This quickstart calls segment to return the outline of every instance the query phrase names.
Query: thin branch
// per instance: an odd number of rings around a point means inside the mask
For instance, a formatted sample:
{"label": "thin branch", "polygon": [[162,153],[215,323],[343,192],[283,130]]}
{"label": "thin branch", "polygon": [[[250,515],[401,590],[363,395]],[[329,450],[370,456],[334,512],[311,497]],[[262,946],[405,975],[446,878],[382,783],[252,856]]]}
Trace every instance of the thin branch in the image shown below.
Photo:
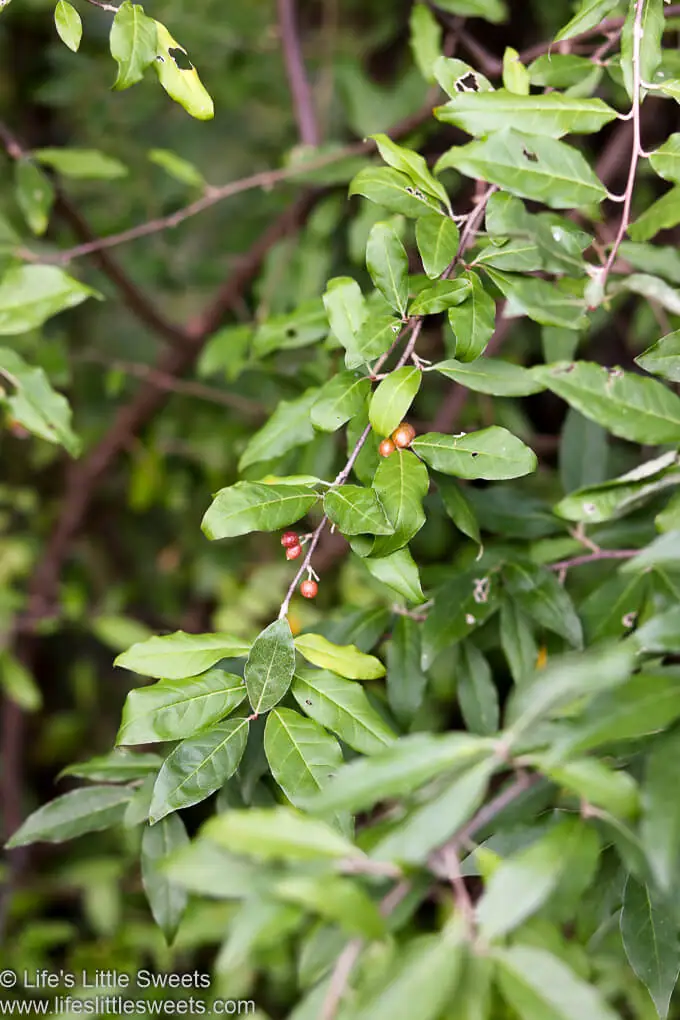
{"label": "thin branch", "polygon": [[91,4],[103,10],[114,13],[118,13],[118,7],[111,4],[106,3],[101,0],[86,0]]}
{"label": "thin branch", "polygon": [[[275,170],[266,170],[220,186],[210,186],[201,197],[174,213],[148,221],[118,233],[99,238],[47,257],[40,256],[40,260],[59,264],[164,231],[175,227],[226,199],[250,190],[261,188],[266,191],[279,184],[334,164],[349,157],[371,153],[375,148],[375,143],[369,139],[362,142],[353,143],[335,151],[301,163]],[[406,136],[431,117],[433,104],[438,94],[435,90],[423,109],[397,123],[387,133],[395,140]],[[22,251],[22,257],[26,257],[26,252]]]}
{"label": "thin branch", "polygon": [[624,549],[614,550],[600,549],[596,551],[560,561],[549,565],[549,569],[556,571],[565,571],[573,567],[584,565],[603,560],[627,560],[637,555],[641,551],[638,549]]}
{"label": "thin branch", "polygon": [[191,380],[183,380],[170,375],[151,365],[108,358],[99,352],[93,351],[78,355],[80,360],[100,364],[111,370],[120,372],[148,382],[159,389],[182,395],[192,396],[218,405],[231,408],[247,415],[260,416],[266,412],[264,406],[239,394],[217,389]]}
{"label": "thin branch", "polygon": [[633,128],[633,142],[628,176],[619,228],[608,258],[599,275],[600,290],[603,294],[609,273],[616,259],[619,249],[630,223],[630,215],[638,163],[642,155],[640,119],[641,65],[641,42],[643,33],[642,20],[645,0],[636,0],[635,17],[633,26],[632,81],[632,105],[631,109]]}
{"label": "thin branch", "polygon": [[307,75],[303,57],[297,23],[295,0],[277,0],[278,20],[287,75],[291,92],[300,141],[304,145],[316,147],[320,144],[320,133],[314,106],[313,95]]}
{"label": "thin branch", "polygon": [[456,905],[463,919],[470,938],[474,936],[475,924],[475,913],[474,906],[461,871],[459,856],[459,845],[447,844],[440,854],[443,868],[447,873],[454,895]]}

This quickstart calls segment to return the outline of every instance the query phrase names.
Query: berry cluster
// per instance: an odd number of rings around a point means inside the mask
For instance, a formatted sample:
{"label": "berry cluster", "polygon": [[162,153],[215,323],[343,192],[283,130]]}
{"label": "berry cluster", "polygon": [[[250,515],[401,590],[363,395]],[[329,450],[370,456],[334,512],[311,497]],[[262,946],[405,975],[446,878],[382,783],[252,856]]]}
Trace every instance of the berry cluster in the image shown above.
{"label": "berry cluster", "polygon": [[[302,552],[302,543],[299,535],[296,532],[288,531],[281,536],[281,545],[284,547],[287,560],[293,560],[298,558]],[[300,592],[303,597],[310,599],[315,598],[318,592],[318,583],[311,576],[300,584]]]}
{"label": "berry cluster", "polygon": [[408,422],[402,422],[392,434],[390,438],[383,439],[379,446],[379,452],[382,457],[389,457],[397,448],[404,449],[410,446],[416,434],[415,429]]}

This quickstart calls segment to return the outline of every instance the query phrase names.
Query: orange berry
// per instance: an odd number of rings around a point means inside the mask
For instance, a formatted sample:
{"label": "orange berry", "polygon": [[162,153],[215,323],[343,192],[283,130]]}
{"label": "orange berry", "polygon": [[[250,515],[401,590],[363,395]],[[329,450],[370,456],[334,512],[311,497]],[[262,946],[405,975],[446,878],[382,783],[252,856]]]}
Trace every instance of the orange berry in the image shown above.
{"label": "orange berry", "polygon": [[302,551],[302,547],[298,544],[296,545],[287,547],[285,554],[288,561],[296,559],[301,555]]}
{"label": "orange berry", "polygon": [[300,540],[298,534],[292,531],[288,531],[283,533],[280,540],[283,547],[288,548],[300,545]]}
{"label": "orange berry", "polygon": [[381,441],[379,448],[379,452],[382,457],[387,457],[391,455],[396,449],[395,444],[392,439],[386,438]]}
{"label": "orange berry", "polygon": [[318,586],[317,582],[311,579],[309,579],[302,582],[300,586],[300,592],[302,596],[308,599],[312,599],[315,598],[318,592]]}
{"label": "orange berry", "polygon": [[392,434],[392,441],[397,448],[402,449],[409,447],[416,435],[416,432],[412,425],[406,422],[402,422]]}

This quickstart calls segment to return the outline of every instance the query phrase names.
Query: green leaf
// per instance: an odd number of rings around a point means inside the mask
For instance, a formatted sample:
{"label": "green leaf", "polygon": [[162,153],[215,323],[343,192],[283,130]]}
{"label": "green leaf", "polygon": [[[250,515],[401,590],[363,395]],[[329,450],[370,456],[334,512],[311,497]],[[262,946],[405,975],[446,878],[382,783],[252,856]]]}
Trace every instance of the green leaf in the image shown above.
{"label": "green leaf", "polygon": [[351,182],[348,195],[361,195],[390,211],[414,218],[433,212],[441,214],[441,206],[433,199],[413,186],[409,177],[399,171],[390,168],[370,166],[360,171]]}
{"label": "green leaf", "polygon": [[5,273],[0,284],[0,335],[15,335],[39,328],[44,322],[63,311],[78,306],[89,297],[99,297],[96,291],[71,277],[56,266],[34,265],[13,266]]}
{"label": "green leaf", "polygon": [[206,731],[177,745],[164,762],[155,783],[150,812],[150,821],[153,825],[172,812],[199,803],[222,787],[238,767],[244,752],[248,735],[249,723],[248,718],[234,718],[218,724]]}
{"label": "green leaf", "polygon": [[41,164],[49,166],[63,176],[74,178],[111,180],[128,175],[128,169],[122,162],[95,149],[61,148],[43,148],[33,151],[32,156]]}
{"label": "green leaf", "polygon": [[379,860],[385,860],[408,864],[423,864],[431,852],[441,846],[456,833],[481,805],[491,776],[498,764],[490,757],[471,766],[424,803],[413,810],[400,822],[372,849],[371,856]]}
{"label": "green leaf", "polygon": [[265,713],[277,704],[286,693],[291,683],[295,666],[295,651],[289,621],[284,618],[274,622],[262,631],[254,641],[245,666],[245,684],[254,715]]}
{"label": "green leaf", "polygon": [[459,242],[459,232],[457,226],[449,217],[434,214],[419,217],[416,222],[416,237],[418,249],[426,275],[431,279],[437,279],[453,261],[457,255]]}
{"label": "green leaf", "polygon": [[441,53],[442,45],[442,29],[434,15],[426,5],[421,3],[416,3],[412,8],[409,21],[410,35],[410,46],[416,64],[421,74],[428,83],[432,84],[436,81],[432,69],[435,62]]}
{"label": "green leaf", "polygon": [[351,349],[347,347],[345,361],[347,368],[356,368],[369,362],[387,352],[401,331],[402,323],[396,318],[389,316],[371,316],[360,328]]}
{"label": "green leaf", "polygon": [[489,576],[483,569],[477,569],[456,576],[436,592],[433,607],[429,611],[423,629],[422,669],[428,669],[439,654],[469,635],[475,629],[483,625],[500,607],[498,575]]}
{"label": "green leaf", "polygon": [[460,930],[460,922],[456,920],[455,934],[423,935],[407,944],[406,951],[393,964],[394,970],[391,977],[378,992],[369,998],[365,1005],[354,1013],[354,1020],[412,1020],[414,1003],[418,1003],[418,1020],[433,1020],[442,1015],[442,1011],[452,1000],[461,970],[463,947],[463,939]]}
{"label": "green leaf", "polygon": [[201,836],[182,849],[174,851],[170,857],[160,865],[160,869],[174,884],[182,887],[193,893],[213,898],[240,900],[249,896],[257,885],[263,870],[262,865],[232,855]]}
{"label": "green leaf", "polygon": [[309,442],[314,438],[314,432],[310,417],[311,408],[320,393],[317,388],[311,388],[296,400],[280,402],[276,410],[264,426],[251,437],[239,461],[239,472],[253,464],[274,459],[283,455],[293,448]]}
{"label": "green leaf", "polygon": [[543,387],[527,369],[509,362],[493,358],[480,358],[469,364],[453,359],[437,363],[432,367],[438,372],[471,390],[492,395],[513,397],[526,396],[540,391]]}
{"label": "green leaf", "polygon": [[214,105],[211,97],[203,85],[195,68],[183,69],[177,61],[177,51],[186,58],[186,50],[176,42],[162,23],[156,21],[157,41],[153,61],[161,86],[173,100],[181,105],[192,117],[202,120],[212,119],[214,115]]}
{"label": "green leaf", "polygon": [[635,509],[655,495],[668,487],[680,484],[680,473],[677,469],[678,457],[673,451],[630,471],[620,477],[590,488],[583,488],[571,494],[556,505],[553,511],[564,519],[592,523],[597,523],[621,517]]}
{"label": "green leaf", "polygon": [[315,400],[310,409],[310,417],[314,427],[330,432],[335,431],[352,418],[359,414],[364,409],[371,387],[369,379],[349,371],[336,374],[319,390]]}
{"label": "green leaf", "polygon": [[672,653],[680,650],[680,635],[678,628],[680,621],[680,606],[675,605],[661,613],[645,620],[631,636],[631,640],[642,652],[662,654],[668,652]]}
{"label": "green leaf", "polygon": [[595,588],[588,597],[579,605],[579,611],[589,645],[610,638],[619,639],[629,632],[648,595],[648,575],[636,575],[632,578],[617,572],[603,584]]}
{"label": "green leaf", "polygon": [[435,108],[434,115],[438,120],[458,127],[472,135],[483,136],[506,129],[511,122],[514,130],[535,136],[544,136],[556,139],[570,133],[595,133],[616,117],[616,111],[599,99],[578,98],[554,91],[543,95],[521,95],[503,88],[488,92],[469,92],[459,93],[446,104]]}
{"label": "green leaf", "polygon": [[143,887],[155,922],[162,930],[168,944],[172,943],[188,902],[188,894],[183,887],[173,884],[159,867],[160,863],[171,854],[180,850],[189,844],[189,839],[183,823],[176,813],[162,819],[157,825],[145,827],[142,838],[141,853],[141,870]]}
{"label": "green leaf", "polygon": [[647,445],[651,444],[680,442],[680,398],[655,380],[588,362],[559,362],[551,365],[539,366],[530,369],[537,379],[586,417],[602,425],[617,437]]}
{"label": "green leaf", "polygon": [[531,83],[538,86],[557,88],[568,88],[582,84],[588,81],[593,71],[593,64],[588,58],[568,53],[562,53],[551,51],[536,58],[528,67]]}
{"label": "green leaf", "polygon": [[562,761],[565,756],[590,750],[613,742],[636,739],[666,728],[680,716],[680,687],[675,676],[637,674],[614,691],[605,691],[597,695],[588,705],[574,724],[565,728],[564,737],[557,740],[553,747],[554,761]]}
{"label": "green leaf", "polygon": [[148,151],[148,158],[151,162],[160,167],[172,178],[193,188],[204,189],[206,182],[200,170],[191,163],[170,150],[166,149],[155,148]]}
{"label": "green leaf", "polygon": [[670,530],[656,539],[620,567],[621,573],[635,573],[639,571],[645,571],[650,567],[662,565],[673,566],[680,565],[680,530]]}
{"label": "green leaf", "polygon": [[523,683],[533,674],[538,656],[538,648],[535,640],[532,626],[528,618],[520,609],[513,598],[504,598],[501,605],[500,614],[500,634],[501,646],[514,682],[519,685]]}
{"label": "green leaf", "polygon": [[379,222],[374,225],[369,235],[366,248],[366,262],[368,270],[375,285],[389,304],[404,316],[407,308],[409,292],[408,271],[408,256],[393,226],[387,222]]}
{"label": "green leaf", "polygon": [[676,133],[669,136],[667,140],[656,150],[650,154],[649,159],[650,164],[659,176],[676,184],[680,184],[680,133]]}
{"label": "green leaf", "polygon": [[466,301],[471,295],[471,282],[466,276],[453,280],[440,280],[420,292],[413,302],[409,310],[409,315],[424,315],[435,314],[445,311]]}
{"label": "green leaf", "polygon": [[435,173],[452,166],[468,177],[479,178],[498,185],[513,194],[544,203],[552,208],[573,208],[599,202],[606,196],[606,191],[580,152],[560,141],[546,137],[525,135],[507,127],[482,140],[453,148],[442,156],[435,167]]}
{"label": "green leaf", "polygon": [[674,888],[680,860],[680,802],[677,796],[677,778],[680,765],[680,745],[675,732],[657,737],[651,747],[646,761],[642,802],[641,837],[652,872],[661,889],[669,893]]}
{"label": "green leaf", "polygon": [[503,571],[503,579],[506,590],[524,613],[535,620],[542,626],[562,636],[573,646],[579,648],[583,646],[583,638],[582,627],[570,597],[553,572],[543,567],[527,563],[515,562],[507,564]]}
{"label": "green leaf", "polygon": [[74,790],[56,798],[32,813],[6,843],[7,850],[36,842],[59,843],[87,833],[106,829],[121,821],[133,791],[127,787],[104,786],[91,786]]}
{"label": "green leaf", "polygon": [[266,723],[264,737],[264,749],[272,776],[294,806],[300,806],[310,797],[323,790],[342,763],[342,753],[337,740],[315,721],[287,708],[276,708],[270,714]]}
{"label": "green leaf", "polygon": [[663,900],[629,874],[625,885],[620,922],[621,935],[627,958],[634,972],[647,988],[660,1018],[666,1018],[669,1012],[670,1002],[680,971],[680,949],[678,942],[676,918],[670,904]]}
{"label": "green leaf", "polygon": [[278,880],[272,889],[273,895],[287,902],[293,903],[338,924],[344,931],[371,939],[379,939],[384,935],[385,923],[381,916],[376,903],[351,879],[325,875],[321,877],[297,875]]}
{"label": "green leaf", "polygon": [[156,60],[157,50],[157,22],[145,15],[141,5],[123,0],[113,20],[110,35],[110,51],[118,66],[118,74],[113,89],[127,89],[141,80],[146,69]]}
{"label": "green leaf", "polygon": [[234,485],[218,491],[202,520],[201,528],[205,535],[212,540],[243,535],[255,531],[275,531],[294,523],[304,516],[318,500],[317,494],[307,486],[297,485],[238,482]]}
{"label": "green leaf", "polygon": [[131,745],[183,739],[206,729],[232,712],[246,698],[246,691],[242,678],[215,667],[202,675],[174,681],[165,680],[153,685],[132,690],[128,693],[123,709],[121,725],[116,740],[117,745]]}
{"label": "green leaf", "polygon": [[474,511],[470,505],[459,483],[455,482],[444,476],[439,476],[436,481],[446,512],[459,530],[481,546],[481,537],[478,523]]}
{"label": "green leaf", "polygon": [[41,690],[33,676],[20,661],[6,649],[0,651],[0,688],[5,696],[17,705],[25,712],[34,712],[43,707],[43,699]]}
{"label": "green leaf", "polygon": [[666,335],[635,358],[635,362],[646,371],[652,374],[661,376],[674,382],[680,382],[680,329]]}
{"label": "green leaf", "polygon": [[389,707],[400,722],[408,725],[422,704],[427,684],[427,677],[421,668],[421,629],[419,623],[406,616],[399,616],[392,629],[391,640],[387,647],[387,673],[386,688]]}
{"label": "green leaf", "polygon": [[373,489],[351,485],[343,485],[329,490],[324,497],[324,510],[331,521],[344,535],[370,534],[375,535],[393,534],[394,529]]}
{"label": "green leaf", "polygon": [[[562,485],[566,492],[571,493],[575,490],[590,486],[596,486],[607,477],[608,471],[609,448],[607,433],[602,427],[586,418],[573,408],[569,408],[563,427],[559,448],[559,468]],[[588,457],[583,456],[584,449],[588,449]]]}
{"label": "green leaf", "polygon": [[499,701],[497,689],[493,681],[491,668],[483,654],[471,642],[463,642],[458,665],[456,692],[462,716],[468,731],[487,737],[499,729]]}
{"label": "green leaf", "polygon": [[535,454],[520,440],[505,429],[497,426],[456,437],[437,433],[426,433],[416,438],[412,444],[412,449],[433,468],[444,473],[467,479],[507,479],[523,476],[535,470],[537,462]]}
{"label": "green leaf", "polygon": [[310,818],[291,808],[277,807],[273,809],[250,808],[243,810],[232,810],[208,821],[201,830],[202,835],[232,852],[267,859],[314,860],[362,857],[355,846],[332,827],[321,820]]}
{"label": "green leaf", "polygon": [[92,758],[88,761],[76,763],[67,767],[61,771],[58,778],[69,776],[88,779],[89,781],[106,783],[123,782],[142,778],[156,773],[162,764],[163,760],[157,753],[131,753],[115,749],[109,754]]}
{"label": "green leaf", "polygon": [[[259,357],[265,357],[277,351],[296,349],[310,345],[326,337],[328,333],[328,321],[322,300],[315,298],[301,304],[290,313],[268,317],[259,325],[252,340],[252,354]],[[232,327],[220,331],[211,343],[220,344],[216,337],[224,338],[223,343],[228,344],[233,349],[239,338],[246,350],[249,344],[253,329],[244,326]]]}
{"label": "green leaf", "polygon": [[379,435],[388,436],[396,429],[403,420],[418,392],[422,381],[422,371],[414,366],[404,366],[391,373],[380,382],[373,394],[369,406],[369,420],[373,428]]}
{"label": "green leaf", "polygon": [[242,657],[247,655],[250,646],[241,639],[224,633],[192,634],[179,631],[165,636],[154,636],[145,641],[137,643],[116,658],[113,665],[131,670],[144,676],[178,679],[193,678],[209,669],[222,658]]}
{"label": "green leaf", "polygon": [[363,559],[363,563],[371,575],[411,603],[421,603],[426,600],[422,590],[418,568],[408,548],[402,548],[393,553],[386,556],[370,556]]}
{"label": "green leaf", "polygon": [[567,279],[559,280],[554,284],[540,278],[500,272],[499,270],[487,267],[488,274],[507,299],[504,316],[508,318],[527,315],[539,324],[558,326],[576,330],[584,329],[587,324],[584,288],[580,282]]}
{"label": "green leaf", "polygon": [[375,134],[370,137],[375,141],[381,156],[393,168],[409,177],[415,187],[436,200],[440,201],[450,209],[450,202],[445,188],[431,173],[424,157],[417,152],[397,144],[385,134]]}
{"label": "green leaf", "polygon": [[31,160],[24,158],[16,160],[14,167],[14,173],[17,203],[28,226],[36,236],[41,236],[46,231],[55,197],[54,189],[50,181],[40,168]]}
{"label": "green leaf", "polygon": [[372,556],[383,557],[395,552],[407,544],[425,523],[425,516],[422,505],[429,486],[429,476],[426,468],[411,451],[398,449],[380,463],[375,474],[373,486],[395,531],[393,536],[378,537],[375,542],[371,551]]}
{"label": "green leaf", "polygon": [[503,82],[504,88],[514,95],[528,96],[530,89],[530,78],[527,70],[521,60],[519,53],[514,49],[510,47],[506,47],[503,57]]}
{"label": "green leaf", "polygon": [[58,35],[68,48],[75,52],[79,49],[82,36],[82,22],[80,16],[74,7],[66,0],[58,0],[54,13],[55,25]]}
{"label": "green leaf", "polygon": [[665,278],[676,284],[680,284],[680,254],[677,249],[669,245],[657,245],[646,243],[622,242],[619,251],[623,259],[628,262],[636,269],[652,273]]}
{"label": "green leaf", "polygon": [[[639,72],[642,82],[653,82],[662,57],[661,43],[664,30],[664,0],[644,0],[640,24],[639,57]],[[634,40],[637,0],[630,0],[628,13],[621,36],[621,67],[625,87],[629,97],[633,98],[633,61],[635,49]]]}
{"label": "green leaf", "polygon": [[449,308],[448,319],[455,338],[455,355],[460,362],[472,362],[482,354],[495,329],[496,304],[493,298],[486,292],[480,278],[475,272],[468,270],[464,276],[470,280],[472,287],[470,295],[461,305]]}
{"label": "green leaf", "polygon": [[[366,303],[358,283],[350,277],[337,277],[328,281],[323,298],[323,302],[331,331],[349,354],[355,355],[357,336],[367,317]],[[361,359],[357,361],[357,365],[362,363]]]}
{"label": "green leaf", "polygon": [[294,639],[295,647],[300,654],[311,663],[323,669],[328,669],[344,677],[355,680],[371,680],[378,679],[385,674],[385,667],[377,658],[359,651],[355,645],[340,646],[332,643],[320,634],[302,634]]}
{"label": "green leaf", "polygon": [[12,349],[0,347],[0,377],[14,387],[14,392],[7,396],[3,389],[0,401],[7,402],[12,418],[29,431],[50,443],[62,445],[73,458],[79,456],[82,446],[80,438],[71,429],[71,409],[65,397],[55,391],[42,368],[32,368]]}
{"label": "green leaf", "polygon": [[676,185],[644,211],[631,225],[628,230],[629,237],[636,242],[646,241],[655,236],[660,230],[674,228],[680,221],[680,185]]}
{"label": "green leaf", "polygon": [[344,764],[337,770],[332,783],[305,805],[314,813],[341,810],[361,811],[378,802],[410,793],[442,773],[467,768],[489,752],[489,742],[485,739],[462,733],[444,735],[418,734],[401,738],[381,753]]}
{"label": "green leaf", "polygon": [[522,945],[516,945],[509,948],[494,951],[493,958],[497,966],[496,977],[503,997],[523,1020],[554,1020],[614,1020],[618,1020],[618,1016],[609,1006],[595,987],[581,978],[563,961],[546,950]]}
{"label": "green leaf", "polygon": [[615,770],[598,759],[589,757],[567,762],[560,766],[548,766],[543,770],[540,760],[536,765],[554,782],[575,795],[590,805],[604,809],[617,817],[628,819],[635,817],[639,811],[640,799],[637,784],[629,774],[622,770]]}
{"label": "green leaf", "polygon": [[291,689],[294,697],[303,712],[316,722],[337,734],[344,743],[358,752],[368,755],[377,753],[393,742],[397,737],[371,705],[362,686],[325,671],[304,671],[296,674]]}
{"label": "green leaf", "polygon": [[582,0],[580,8],[571,20],[558,33],[555,37],[555,42],[569,39],[598,25],[603,19],[617,4],[620,0]]}
{"label": "green leaf", "polygon": [[680,314],[680,292],[658,277],[643,273],[637,273],[627,276],[622,282],[623,288],[645,297],[649,300],[655,301],[662,307],[675,314]]}
{"label": "green leaf", "polygon": [[593,844],[596,856],[599,841],[594,829],[578,818],[565,818],[550,829],[546,835],[501,863],[493,873],[477,906],[477,919],[481,936],[491,941],[505,936],[541,908],[556,889],[561,877],[571,864],[571,856],[587,841]]}
{"label": "green leaf", "polygon": [[496,24],[505,21],[508,15],[507,8],[503,0],[438,0],[437,7],[448,12],[466,17],[478,17]]}

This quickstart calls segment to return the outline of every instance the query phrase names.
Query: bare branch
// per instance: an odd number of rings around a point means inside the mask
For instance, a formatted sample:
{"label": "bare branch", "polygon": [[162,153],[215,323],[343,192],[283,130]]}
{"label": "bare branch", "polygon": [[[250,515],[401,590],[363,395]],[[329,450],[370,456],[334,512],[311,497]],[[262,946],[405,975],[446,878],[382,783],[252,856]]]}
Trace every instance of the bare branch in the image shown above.
{"label": "bare branch", "polygon": [[303,57],[297,23],[295,0],[277,0],[279,26],[286,69],[301,143],[314,147],[318,146],[320,141],[320,133],[314,106],[313,96],[307,75]]}

